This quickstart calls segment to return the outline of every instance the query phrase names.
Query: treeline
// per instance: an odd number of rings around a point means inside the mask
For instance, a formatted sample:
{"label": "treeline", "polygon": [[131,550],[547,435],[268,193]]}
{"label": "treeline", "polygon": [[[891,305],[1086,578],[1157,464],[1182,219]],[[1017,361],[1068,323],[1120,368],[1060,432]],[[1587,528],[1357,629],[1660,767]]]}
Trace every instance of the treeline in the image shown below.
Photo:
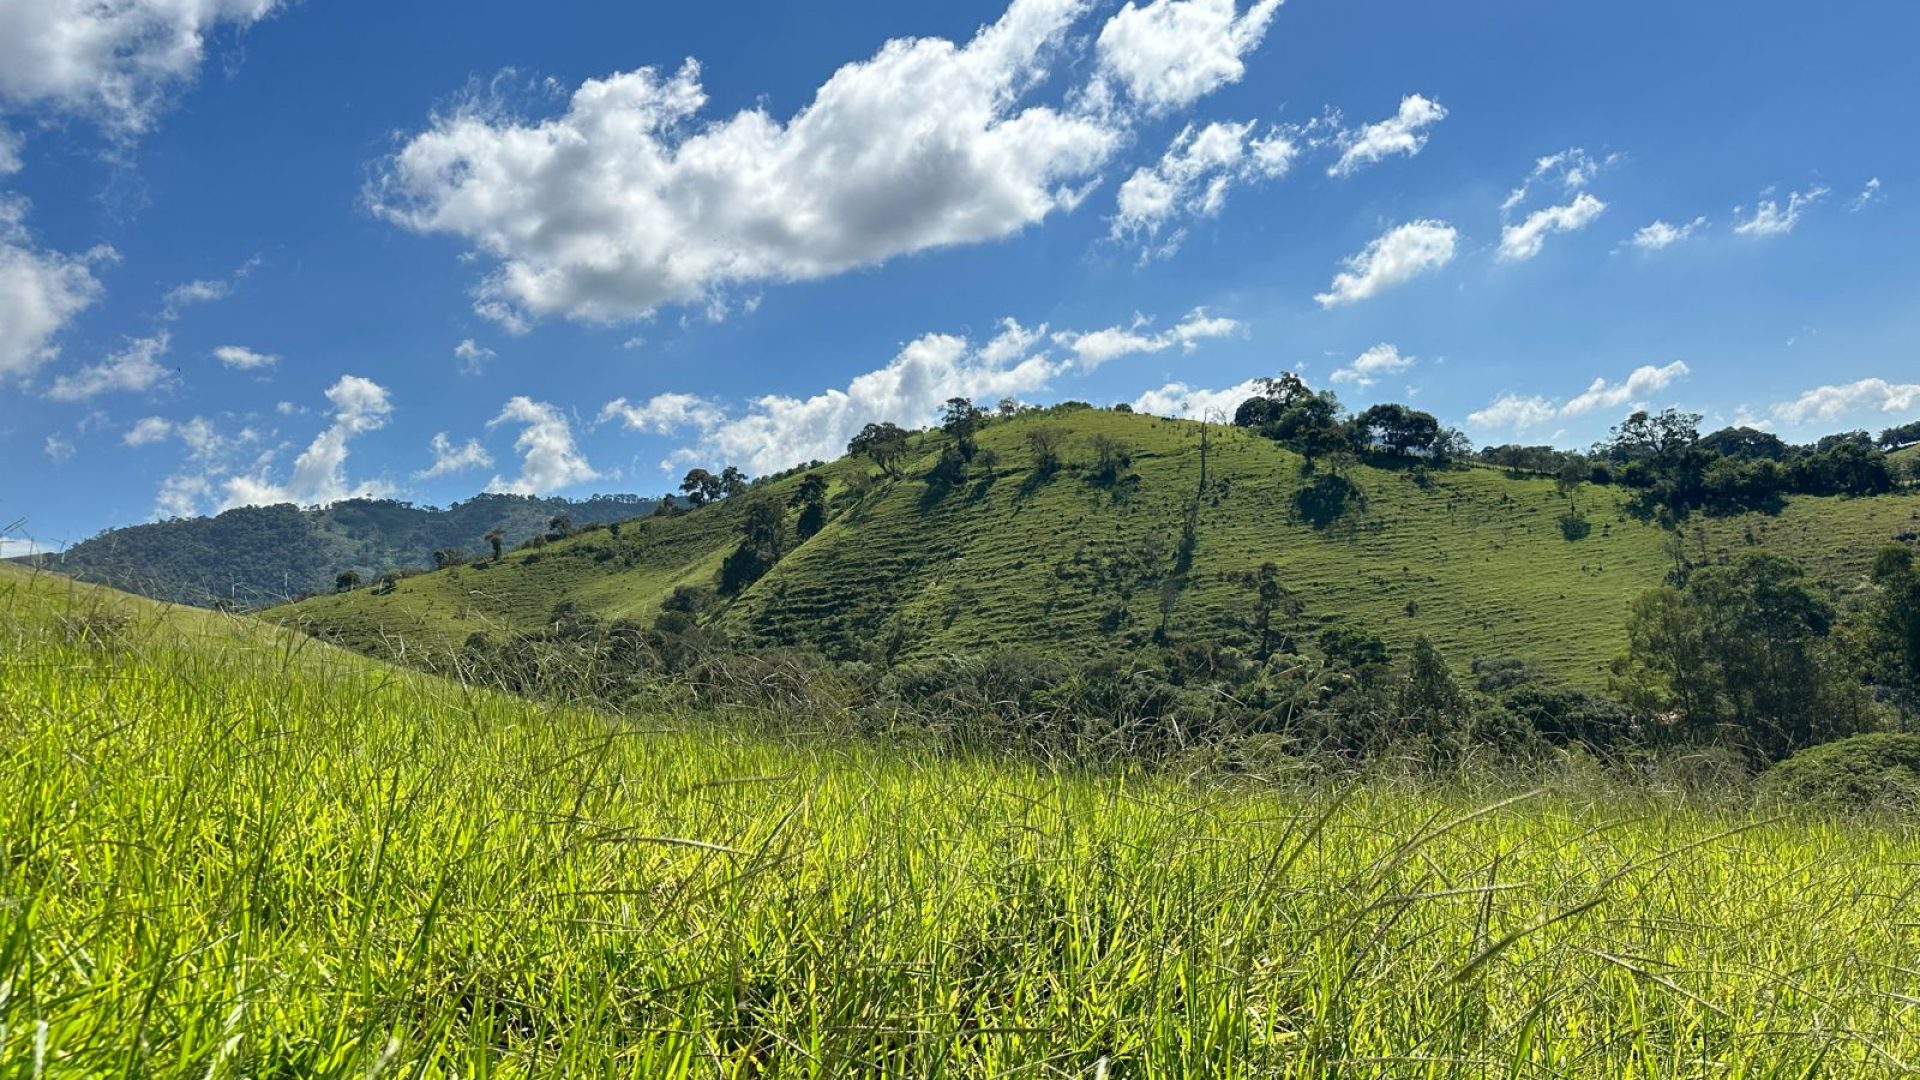
{"label": "treeline", "polygon": [[1707,752],[1720,768],[1755,771],[1810,747],[1862,733],[1920,729],[1920,569],[1911,546],[1888,547],[1843,606],[1822,593],[1790,561],[1762,553],[1676,571],[1672,582],[1637,599],[1627,622],[1628,649],[1614,664],[1605,690],[1568,684],[1521,657],[1491,657],[1456,666],[1425,636],[1399,654],[1366,626],[1335,626],[1307,634],[1302,612],[1271,565],[1250,578],[1241,630],[1212,639],[1175,641],[1074,662],[1028,648],[941,658],[902,658],[881,638],[857,659],[834,662],[806,649],[740,649],[713,620],[725,599],[711,587],[681,587],[652,621],[603,621],[568,604],[555,608],[544,630],[505,637],[476,633],[446,666],[453,675],[523,693],[652,710],[675,701],[688,708],[734,710],[807,729],[946,740],[972,748],[1023,752],[1083,762],[1116,758],[1158,761],[1199,753],[1230,763],[1252,754],[1269,767],[1347,768],[1390,760],[1441,773],[1478,758],[1522,767],[1573,751],[1626,770]]}

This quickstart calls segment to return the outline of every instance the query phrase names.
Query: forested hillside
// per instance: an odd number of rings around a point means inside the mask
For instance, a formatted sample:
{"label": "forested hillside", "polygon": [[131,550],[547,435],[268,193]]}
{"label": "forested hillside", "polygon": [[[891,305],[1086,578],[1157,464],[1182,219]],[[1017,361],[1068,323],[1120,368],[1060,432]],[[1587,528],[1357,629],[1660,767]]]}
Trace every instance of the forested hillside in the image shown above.
{"label": "forested hillside", "polygon": [[343,572],[370,582],[387,572],[433,568],[439,551],[443,561],[488,549],[487,534],[498,530],[509,544],[549,530],[556,516],[580,525],[624,519],[651,512],[656,501],[627,495],[597,496],[583,500],[486,493],[444,509],[387,500],[355,499],[313,509],[286,505],[236,508],[210,518],[177,519],[110,530],[61,552],[19,559],[85,581],[101,583],[161,600],[203,606],[258,607],[334,588]]}

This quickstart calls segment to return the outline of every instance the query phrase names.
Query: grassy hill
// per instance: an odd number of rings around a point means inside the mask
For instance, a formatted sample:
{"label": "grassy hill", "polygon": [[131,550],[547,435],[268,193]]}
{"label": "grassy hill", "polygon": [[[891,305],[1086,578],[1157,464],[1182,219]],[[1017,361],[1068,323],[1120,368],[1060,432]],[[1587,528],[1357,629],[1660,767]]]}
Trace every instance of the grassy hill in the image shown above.
{"label": "grassy hill", "polygon": [[[921,479],[950,440],[937,432],[917,436],[902,479],[881,481],[855,500],[845,488],[875,470],[866,460],[843,459],[818,470],[843,497],[832,523],[707,617],[749,643],[810,645],[842,658],[878,648],[906,658],[1011,647],[1082,656],[1148,641],[1164,623],[1167,638],[1247,640],[1255,600],[1249,576],[1270,561],[1301,610],[1282,628],[1305,646],[1325,626],[1370,629],[1399,647],[1426,633],[1458,664],[1480,657],[1526,657],[1576,682],[1594,683],[1622,646],[1629,599],[1660,582],[1681,556],[1702,563],[1756,545],[1792,557],[1837,590],[1854,586],[1874,552],[1896,535],[1920,528],[1920,493],[1858,499],[1793,498],[1779,515],[1700,516],[1677,535],[1631,516],[1624,489],[1586,484],[1564,496],[1552,480],[1477,466],[1438,470],[1353,467],[1347,474],[1359,492],[1336,517],[1321,511],[1297,455],[1244,430],[1082,408],[995,421],[977,436],[991,469],[976,462],[965,484],[944,492]],[[747,500],[765,496],[785,503],[801,480],[796,474],[691,514],[629,523],[617,537],[601,531],[480,564],[410,578],[386,594],[370,590],[312,598],[275,613],[366,652],[456,648],[473,632],[537,628],[562,601],[607,618],[650,619],[677,585],[709,585],[738,539]],[[1028,434],[1039,427],[1064,435],[1066,466],[1048,477],[1036,471]],[[1116,484],[1094,483],[1095,444],[1103,438],[1125,447],[1132,461]],[[1181,553],[1188,516],[1193,522],[1191,551]]]}
{"label": "grassy hill", "polygon": [[623,519],[652,511],[655,502],[630,496],[597,496],[585,500],[487,494],[441,509],[387,500],[355,499],[306,510],[292,505],[234,508],[215,517],[170,520],[110,530],[61,552],[15,560],[166,601],[204,606],[220,604],[255,607],[333,588],[338,573],[352,569],[369,580],[389,569],[431,567],[436,549],[485,550],[484,534],[499,528],[513,544],[546,530],[552,518],[563,513],[580,525]]}
{"label": "grassy hill", "polygon": [[1891,824],[1785,817],[1620,789],[1577,769],[1532,792],[1374,780],[1343,790],[1196,771],[1088,773],[869,742],[782,737],[748,717],[608,716],[506,696],[394,669],[250,619],[160,605],[48,575],[0,569],[0,988],[0,1058],[19,1076],[987,1076],[1613,1076],[1687,1073],[1701,1060],[1722,1076],[1905,1075],[1920,1058],[1912,832]]}

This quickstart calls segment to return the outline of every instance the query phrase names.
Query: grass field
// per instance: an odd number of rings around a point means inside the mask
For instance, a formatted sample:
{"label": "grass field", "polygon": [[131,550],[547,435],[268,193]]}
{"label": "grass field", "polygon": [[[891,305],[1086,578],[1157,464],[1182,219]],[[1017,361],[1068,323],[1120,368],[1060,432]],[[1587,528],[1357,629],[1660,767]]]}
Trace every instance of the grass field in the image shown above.
{"label": "grass field", "polygon": [[179,611],[0,567],[0,1076],[43,1076],[1040,1076],[1895,1076],[1920,1066],[1920,834],[1892,823],[1760,818],[1742,808],[1618,790],[1574,767],[1537,792],[1466,783],[1439,792],[1381,780],[1355,786],[1047,771],[1030,764],[758,733],[749,718],[609,717],[514,700],[408,673],[245,620]]}
{"label": "grass field", "polygon": [[[1294,507],[1303,482],[1298,456],[1242,430],[1214,427],[1190,572],[1173,574],[1182,521],[1200,486],[1200,424],[1084,409],[991,424],[978,439],[999,461],[964,488],[935,499],[919,476],[932,464],[941,436],[924,438],[905,479],[884,486],[787,557],[716,617],[742,640],[810,644],[844,656],[875,640],[898,639],[912,658],[1018,646],[1072,657],[1106,652],[1157,627],[1165,600],[1172,638],[1221,638],[1243,633],[1253,605],[1244,576],[1270,560],[1305,609],[1289,629],[1304,642],[1328,625],[1371,629],[1399,648],[1425,633],[1461,668],[1475,658],[1524,657],[1576,682],[1597,686],[1623,645],[1627,605],[1673,568],[1672,535],[1625,513],[1626,491],[1588,485],[1566,498],[1551,481],[1482,467],[1418,473],[1357,466],[1351,473],[1366,499],[1330,527],[1315,528]],[[678,518],[630,523],[618,539],[597,532],[504,560],[411,578],[386,596],[367,590],[309,600],[276,612],[358,650],[384,655],[457,647],[470,633],[537,629],[562,599],[605,617],[649,620],[676,584],[708,584],[738,537],[739,508],[724,503]],[[1920,529],[1920,492],[1865,499],[1795,498],[1779,516],[1701,517],[1681,538],[1689,557],[1703,562],[1757,545],[1790,556],[1838,591],[1856,587],[1874,552],[1896,534]],[[1131,449],[1137,481],[1116,494],[1085,482],[1096,436],[1112,437]],[[1066,433],[1068,469],[1037,483],[1025,436],[1040,425]],[[1591,531],[1569,540],[1560,519],[1577,507]],[[844,459],[825,467],[836,484],[868,463]],[[765,493],[783,500],[798,480],[770,484]]]}

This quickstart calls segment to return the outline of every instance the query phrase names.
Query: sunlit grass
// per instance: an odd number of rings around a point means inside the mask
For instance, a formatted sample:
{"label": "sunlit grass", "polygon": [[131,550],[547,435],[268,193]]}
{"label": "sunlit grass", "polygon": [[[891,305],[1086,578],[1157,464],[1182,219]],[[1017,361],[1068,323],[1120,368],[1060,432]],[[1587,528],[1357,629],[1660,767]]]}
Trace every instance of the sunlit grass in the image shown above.
{"label": "sunlit grass", "polygon": [[1899,1075],[1920,1063],[1920,839],[1895,824],[1759,819],[1737,809],[1681,806],[1571,778],[1544,791],[1423,791],[1380,781],[1343,790],[1139,775],[1067,775],[1020,763],[740,734],[686,717],[612,720],[405,674],[244,623],[156,609],[6,572],[0,593],[0,1075],[303,1076],[433,1075],[822,1076],[1715,1076]]}

